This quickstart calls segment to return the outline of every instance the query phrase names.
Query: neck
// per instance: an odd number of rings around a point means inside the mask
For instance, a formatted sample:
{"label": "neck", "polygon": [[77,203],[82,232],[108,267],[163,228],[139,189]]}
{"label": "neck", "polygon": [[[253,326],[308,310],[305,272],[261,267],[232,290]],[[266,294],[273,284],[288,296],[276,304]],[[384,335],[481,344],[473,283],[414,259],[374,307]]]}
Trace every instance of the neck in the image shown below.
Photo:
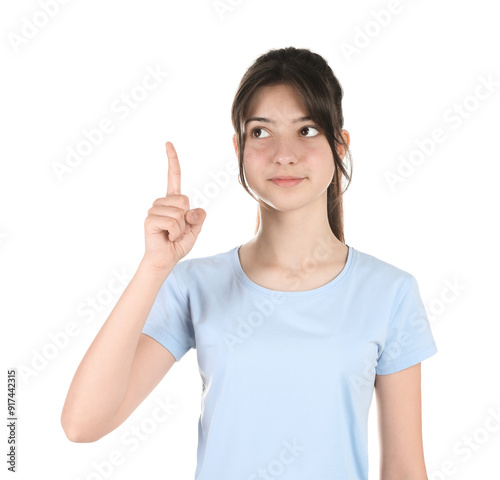
{"label": "neck", "polygon": [[293,269],[310,268],[319,263],[325,262],[334,257],[345,245],[337,239],[331,229],[328,220],[326,205],[320,208],[313,202],[303,208],[289,211],[280,211],[264,208],[259,204],[260,223],[258,232],[249,243],[260,263],[272,266]]}

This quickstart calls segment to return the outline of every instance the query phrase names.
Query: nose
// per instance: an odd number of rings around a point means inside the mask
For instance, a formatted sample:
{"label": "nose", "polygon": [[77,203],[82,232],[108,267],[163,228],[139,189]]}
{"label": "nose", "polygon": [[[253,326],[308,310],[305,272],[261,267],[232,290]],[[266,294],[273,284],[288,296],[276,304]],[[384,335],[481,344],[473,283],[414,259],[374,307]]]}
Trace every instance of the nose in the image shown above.
{"label": "nose", "polygon": [[283,164],[296,163],[297,159],[296,157],[296,153],[291,142],[284,139],[280,139],[276,141],[276,149],[274,153],[274,160],[276,163]]}

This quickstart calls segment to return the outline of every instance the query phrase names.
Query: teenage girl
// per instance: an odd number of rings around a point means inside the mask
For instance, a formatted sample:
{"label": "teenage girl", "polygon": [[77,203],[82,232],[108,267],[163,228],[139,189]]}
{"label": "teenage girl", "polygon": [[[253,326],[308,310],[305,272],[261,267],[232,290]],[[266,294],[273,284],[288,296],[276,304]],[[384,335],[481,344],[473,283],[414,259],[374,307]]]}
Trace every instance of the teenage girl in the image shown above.
{"label": "teenage girl", "polygon": [[350,160],[348,132],[343,129],[342,88],[325,59],[309,50],[290,47],[269,51],[257,59],[242,78],[232,106],[233,140],[239,164],[239,182],[258,203],[256,234],[248,242],[212,256],[186,259],[199,235],[207,213],[201,208],[190,209],[189,198],[181,193],[181,167],[173,144],[167,141],[168,179],[167,195],[154,201],[145,221],[145,252],[137,271],[79,365],[68,392],[61,419],[66,436],[73,442],[95,442],[121,425],[187,351],[195,348],[203,387],[195,480],[269,479],[278,476],[283,480],[366,480],[368,476],[367,422],[372,396],[376,392],[380,448],[380,479],[427,479],[422,442],[420,362],[438,352],[414,275],[344,243],[341,177],[350,181],[346,159]]}

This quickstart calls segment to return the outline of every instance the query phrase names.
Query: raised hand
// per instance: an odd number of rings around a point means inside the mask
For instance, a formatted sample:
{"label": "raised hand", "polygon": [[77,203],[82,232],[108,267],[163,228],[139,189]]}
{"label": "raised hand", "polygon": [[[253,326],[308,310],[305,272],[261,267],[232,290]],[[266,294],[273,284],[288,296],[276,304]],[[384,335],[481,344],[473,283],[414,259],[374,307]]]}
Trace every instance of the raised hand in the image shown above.
{"label": "raised hand", "polygon": [[145,252],[144,259],[156,269],[166,269],[170,268],[190,252],[200,232],[206,217],[206,212],[201,208],[190,210],[188,197],[181,194],[181,169],[175,148],[171,142],[166,142],[166,150],[168,161],[168,173],[167,196],[156,199],[151,207],[145,220]]}

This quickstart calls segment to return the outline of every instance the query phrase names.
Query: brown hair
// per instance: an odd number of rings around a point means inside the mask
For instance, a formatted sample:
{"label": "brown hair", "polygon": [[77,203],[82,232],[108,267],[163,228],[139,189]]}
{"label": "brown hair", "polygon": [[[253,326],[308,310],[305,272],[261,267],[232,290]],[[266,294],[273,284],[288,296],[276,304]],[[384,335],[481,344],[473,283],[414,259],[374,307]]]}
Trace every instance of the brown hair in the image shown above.
{"label": "brown hair", "polygon": [[[251,196],[257,200],[250,191],[244,179],[243,160],[245,142],[244,123],[248,103],[259,87],[285,84],[294,87],[300,95],[309,116],[323,130],[332,150],[334,161],[334,178],[327,190],[327,209],[329,224],[336,238],[345,243],[344,235],[342,193],[342,174],[348,181],[346,190],[350,183],[352,174],[348,173],[336,147],[341,144],[345,152],[344,159],[349,159],[349,170],[352,172],[352,155],[341,133],[344,122],[341,103],[343,96],[342,87],[328,64],[323,57],[306,49],[288,48],[273,49],[257,58],[244,74],[234,98],[231,113],[232,122],[236,135],[239,158],[239,172],[238,181]],[[260,221],[259,211],[257,211],[255,234],[258,230]]]}

